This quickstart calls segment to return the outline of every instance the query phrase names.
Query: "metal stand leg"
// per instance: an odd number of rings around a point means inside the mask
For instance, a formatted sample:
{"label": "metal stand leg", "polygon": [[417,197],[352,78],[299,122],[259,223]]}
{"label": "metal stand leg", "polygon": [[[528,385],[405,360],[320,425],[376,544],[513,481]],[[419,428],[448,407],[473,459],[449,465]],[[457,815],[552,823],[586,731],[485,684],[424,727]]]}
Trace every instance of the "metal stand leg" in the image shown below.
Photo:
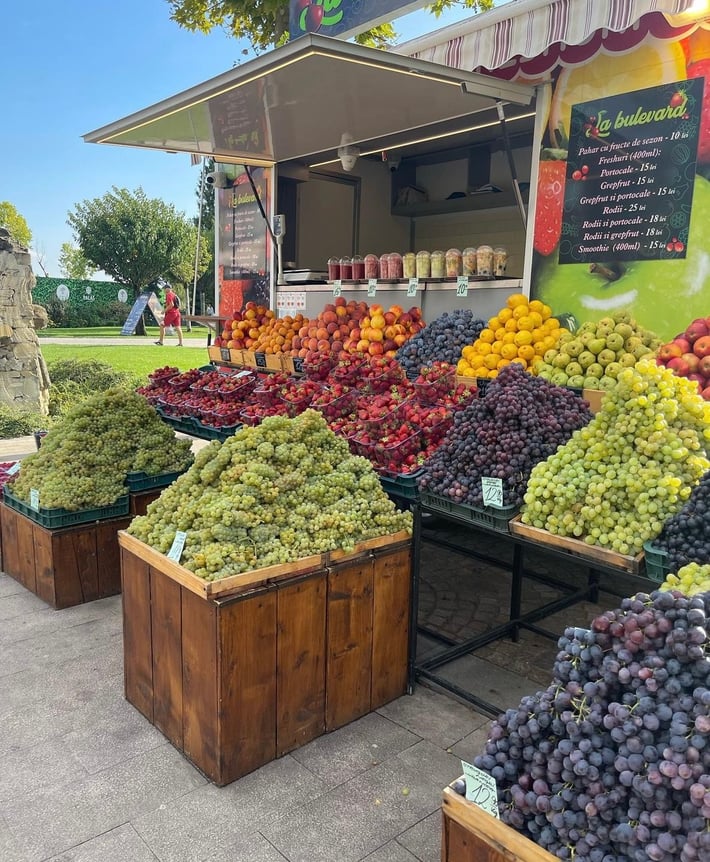
{"label": "metal stand leg", "polygon": [[416,679],[416,663],[418,616],[419,586],[421,550],[421,508],[414,502],[411,507],[413,517],[413,537],[411,575],[411,589],[409,627],[409,647],[407,693],[411,695],[413,693]]}
{"label": "metal stand leg", "polygon": [[[512,577],[509,621],[518,620],[522,616],[521,609],[523,575],[524,571],[522,546],[515,542],[513,550]],[[511,634],[513,642],[517,643],[519,640],[519,626],[514,626]]]}

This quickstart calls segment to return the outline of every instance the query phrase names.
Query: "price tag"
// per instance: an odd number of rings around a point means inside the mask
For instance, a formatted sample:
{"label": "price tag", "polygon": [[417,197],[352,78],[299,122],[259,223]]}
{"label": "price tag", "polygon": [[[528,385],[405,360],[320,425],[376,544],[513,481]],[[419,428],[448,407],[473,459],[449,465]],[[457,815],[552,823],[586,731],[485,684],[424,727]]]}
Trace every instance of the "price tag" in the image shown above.
{"label": "price tag", "polygon": [[294,357],[293,361],[294,367],[294,371],[297,373],[303,373],[303,357]]}
{"label": "price tag", "polygon": [[491,381],[491,378],[477,378],[476,383],[478,397],[484,397]]}
{"label": "price tag", "polygon": [[418,291],[419,285],[419,280],[416,276],[412,278],[409,278],[407,292],[407,297],[416,297]]}
{"label": "price tag", "polygon": [[503,484],[501,478],[481,477],[482,486],[483,504],[501,507],[503,506]]}
{"label": "price tag", "polygon": [[19,472],[21,464],[22,462],[18,461],[10,466],[6,472],[7,476],[12,476]]}
{"label": "price tag", "polygon": [[469,286],[469,280],[468,276],[458,276],[457,280],[456,297],[467,297]]}
{"label": "price tag", "polygon": [[267,366],[266,354],[259,352],[255,354],[255,363],[258,368],[266,368]]}
{"label": "price tag", "polygon": [[340,297],[342,293],[342,284],[341,280],[335,280],[333,283],[333,297],[336,298]]}
{"label": "price tag", "polygon": [[186,541],[187,533],[183,531],[176,531],[175,537],[171,547],[167,555],[168,559],[177,562],[179,562]]}
{"label": "price tag", "polygon": [[220,354],[222,361],[230,361],[231,359],[231,354],[230,349],[226,348],[220,348]]}
{"label": "price tag", "polygon": [[368,279],[368,286],[367,295],[370,299],[376,296],[377,288],[377,283],[378,285],[377,279]]}
{"label": "price tag", "polygon": [[466,798],[488,813],[500,820],[497,796],[497,788],[495,780],[491,775],[461,760],[466,783]]}
{"label": "price tag", "polygon": [[233,376],[237,379],[243,378],[244,377],[249,376],[252,374],[251,370],[245,369],[236,374]]}
{"label": "price tag", "polygon": [[39,497],[39,493],[38,489],[30,489],[30,506],[34,511],[39,511],[40,506]]}

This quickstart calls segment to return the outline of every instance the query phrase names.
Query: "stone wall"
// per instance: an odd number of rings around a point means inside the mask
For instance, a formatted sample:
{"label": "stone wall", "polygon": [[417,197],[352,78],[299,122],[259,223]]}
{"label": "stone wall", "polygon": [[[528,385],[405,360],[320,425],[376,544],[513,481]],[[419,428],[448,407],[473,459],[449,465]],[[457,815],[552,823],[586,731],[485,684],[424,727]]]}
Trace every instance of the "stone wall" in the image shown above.
{"label": "stone wall", "polygon": [[45,414],[48,412],[50,379],[35,330],[42,320],[33,304],[32,291],[35,281],[28,250],[14,243],[6,229],[0,227],[0,402],[20,408],[37,411]]}

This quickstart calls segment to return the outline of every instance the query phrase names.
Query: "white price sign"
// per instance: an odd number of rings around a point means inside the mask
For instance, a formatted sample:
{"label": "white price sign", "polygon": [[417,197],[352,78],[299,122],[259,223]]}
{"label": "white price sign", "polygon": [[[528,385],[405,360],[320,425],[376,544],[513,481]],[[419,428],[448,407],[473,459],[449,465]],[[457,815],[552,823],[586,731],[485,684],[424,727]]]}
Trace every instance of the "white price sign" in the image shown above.
{"label": "white price sign", "polygon": [[378,281],[377,283],[377,279],[370,278],[372,279],[368,279],[368,287],[367,294],[368,298],[373,298],[376,296]]}
{"label": "white price sign", "polygon": [[38,489],[30,489],[30,499],[29,503],[31,508],[36,511],[39,511],[40,505],[40,498]]}
{"label": "white price sign", "polygon": [[481,477],[482,486],[483,504],[501,507],[503,506],[503,484],[501,478]]}
{"label": "white price sign", "polygon": [[21,462],[17,460],[7,471],[7,475],[10,476],[15,475],[20,470],[20,466]]}
{"label": "white price sign", "polygon": [[461,761],[466,783],[466,798],[488,813],[500,819],[498,807],[497,790],[495,779],[489,774],[468,763]]}
{"label": "white price sign", "polygon": [[335,280],[333,283],[333,297],[336,298],[340,297],[342,293],[342,284],[341,280]]}
{"label": "white price sign", "polygon": [[457,276],[457,282],[456,297],[467,297],[469,286],[469,280],[468,276]]}
{"label": "white price sign", "polygon": [[180,560],[187,536],[187,533],[183,531],[176,531],[175,537],[171,547],[167,555],[168,559],[177,562]]}
{"label": "white price sign", "polygon": [[415,277],[409,278],[407,292],[407,297],[415,297],[417,294],[419,286],[419,279]]}

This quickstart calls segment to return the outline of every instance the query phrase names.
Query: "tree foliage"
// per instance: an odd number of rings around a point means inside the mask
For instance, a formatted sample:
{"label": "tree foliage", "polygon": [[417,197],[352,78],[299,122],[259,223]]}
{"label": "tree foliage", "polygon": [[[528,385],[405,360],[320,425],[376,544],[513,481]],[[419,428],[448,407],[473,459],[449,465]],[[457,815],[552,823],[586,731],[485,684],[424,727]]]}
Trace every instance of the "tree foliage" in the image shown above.
{"label": "tree foliage", "polygon": [[[207,33],[216,28],[223,28],[238,38],[248,39],[256,52],[286,42],[288,35],[289,0],[167,0],[171,10],[171,18],[185,29]],[[392,44],[397,36],[392,24],[382,24],[358,35],[356,42],[375,47],[384,47]],[[478,12],[492,8],[494,0],[435,0],[427,8],[437,17],[450,8],[459,7]]]}
{"label": "tree foliage", "polygon": [[24,247],[29,248],[32,237],[31,231],[24,217],[19,213],[14,205],[7,201],[0,201],[0,226],[4,227],[8,229],[13,240]]}
{"label": "tree foliage", "polygon": [[85,256],[81,249],[74,246],[70,243],[63,243],[61,247],[60,254],[58,260],[60,272],[63,277],[70,279],[84,280],[88,279],[96,272],[96,268]]}
{"label": "tree foliage", "polygon": [[[131,288],[134,296],[161,276],[184,284],[191,281],[194,268],[197,234],[196,227],[172,206],[158,199],[149,199],[140,187],[134,193],[114,186],[112,191],[99,198],[84,201],[68,214],[68,223],[85,258],[119,283]],[[207,243],[202,241],[198,270],[202,271],[207,266],[211,253]]]}

